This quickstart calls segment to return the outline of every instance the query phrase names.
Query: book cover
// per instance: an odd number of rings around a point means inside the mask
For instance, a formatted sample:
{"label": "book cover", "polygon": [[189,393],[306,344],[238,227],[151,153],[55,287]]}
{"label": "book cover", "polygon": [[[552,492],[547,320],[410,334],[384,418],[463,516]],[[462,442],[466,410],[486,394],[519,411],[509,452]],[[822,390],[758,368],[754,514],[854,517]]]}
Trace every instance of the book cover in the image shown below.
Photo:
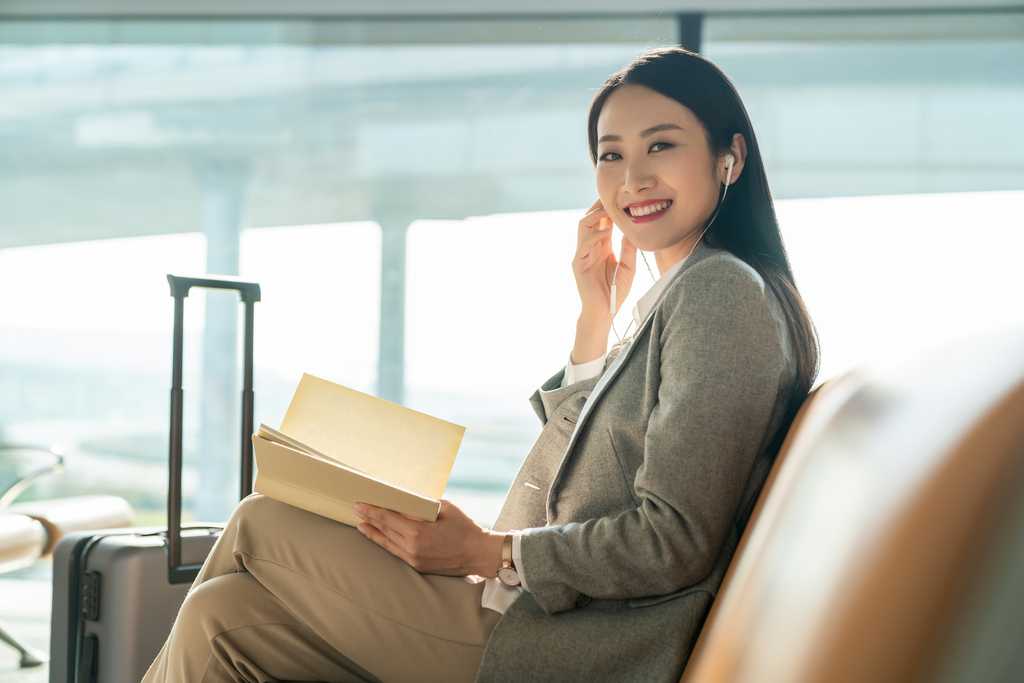
{"label": "book cover", "polygon": [[254,491],[355,527],[359,522],[351,507],[356,502],[364,502],[430,521],[436,520],[439,504],[466,428],[306,374],[298,387],[279,431],[263,425],[253,439],[258,469]]}

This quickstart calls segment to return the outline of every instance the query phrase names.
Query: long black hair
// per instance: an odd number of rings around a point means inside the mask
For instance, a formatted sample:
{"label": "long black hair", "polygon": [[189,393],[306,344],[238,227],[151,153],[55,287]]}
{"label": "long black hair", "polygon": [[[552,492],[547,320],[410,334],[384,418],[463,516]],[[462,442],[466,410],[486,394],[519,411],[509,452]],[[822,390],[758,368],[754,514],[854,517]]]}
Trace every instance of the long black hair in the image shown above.
{"label": "long black hair", "polygon": [[653,50],[636,58],[606,81],[591,103],[588,125],[589,146],[593,162],[597,164],[597,125],[600,112],[611,93],[624,84],[642,85],[678,102],[692,111],[703,125],[713,161],[728,152],[735,133],[742,133],[747,145],[747,154],[741,175],[731,184],[717,216],[703,237],[709,245],[727,250],[754,268],[778,298],[787,316],[790,333],[796,352],[798,381],[796,391],[802,399],[813,385],[819,366],[819,347],[817,333],[796,286],[777,220],[763,162],[749,117],[736,89],[726,75],[706,58],[678,47]]}

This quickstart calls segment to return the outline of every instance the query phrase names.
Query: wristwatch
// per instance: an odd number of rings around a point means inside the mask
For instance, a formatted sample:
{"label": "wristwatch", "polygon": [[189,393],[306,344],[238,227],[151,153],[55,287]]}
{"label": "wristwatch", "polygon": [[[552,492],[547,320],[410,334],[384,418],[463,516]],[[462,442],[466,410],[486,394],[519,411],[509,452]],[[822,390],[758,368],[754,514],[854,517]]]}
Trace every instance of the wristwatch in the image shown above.
{"label": "wristwatch", "polygon": [[514,564],[512,556],[512,552],[513,532],[509,531],[505,536],[502,549],[502,565],[497,571],[497,576],[501,582],[511,587],[520,585],[520,580],[518,572]]}

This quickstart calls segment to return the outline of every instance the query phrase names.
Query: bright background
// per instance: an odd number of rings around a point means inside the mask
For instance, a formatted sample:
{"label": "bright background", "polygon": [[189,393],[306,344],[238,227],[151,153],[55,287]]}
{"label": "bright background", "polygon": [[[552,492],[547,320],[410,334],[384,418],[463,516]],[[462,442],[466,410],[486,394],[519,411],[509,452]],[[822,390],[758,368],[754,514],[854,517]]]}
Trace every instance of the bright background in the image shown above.
{"label": "bright background", "polygon": [[[460,423],[468,427],[446,494],[488,525],[540,429],[526,398],[567,360],[578,304],[569,267],[579,214],[596,199],[585,135],[586,109],[600,83],[634,56],[654,46],[685,44],[716,62],[736,85],[753,122],[798,284],[822,338],[822,379],[864,363],[895,362],[939,345],[1023,325],[1024,166],[1024,11],[1005,2],[890,0],[832,0],[814,6],[800,0],[501,2],[494,0],[373,3],[377,17],[345,15],[363,5],[330,0],[227,2],[133,3],[110,0],[0,2],[0,441],[63,447],[66,471],[37,481],[20,499],[112,492],[131,501],[139,524],[165,524],[172,304],[166,274],[231,273],[259,281],[263,299],[256,307],[256,420],[278,426],[301,374],[307,371]],[[184,519],[224,521],[237,499],[239,362],[237,302],[232,294],[192,293],[186,304]],[[49,643],[51,570],[45,560],[0,577],[0,619],[41,649]],[[35,683],[47,680],[46,667],[20,670],[13,650],[0,645],[0,682]],[[41,462],[0,455],[0,489]],[[641,266],[632,300],[651,283]]]}
{"label": "bright background", "polygon": [[[408,405],[469,427],[447,494],[486,521],[494,519],[505,491],[540,427],[526,399],[538,385],[566,362],[579,304],[569,266],[580,209],[413,223],[409,234],[406,332]],[[36,379],[38,405],[1,403],[2,410],[26,415],[6,428],[7,439],[23,442],[62,443],[69,457],[68,475],[79,487],[112,489],[158,501],[165,485],[165,441],[172,305],[162,273],[201,271],[204,241],[201,234],[181,234],[0,250],[0,291],[20,293],[0,301],[0,354],[23,373],[61,367],[79,376],[69,395],[47,396],[44,380]],[[797,280],[822,339],[822,380],[865,362],[893,362],[936,346],[1024,324],[1020,256],[1024,251],[1024,191],[780,200],[776,208]],[[277,427],[300,375],[306,371],[368,392],[373,390],[379,269],[376,258],[338,259],[334,254],[350,250],[366,256],[380,250],[379,228],[356,223],[244,231],[242,237],[241,275],[261,282],[265,296],[256,309],[257,419]],[[197,383],[199,344],[194,333],[186,350],[186,397]],[[188,298],[186,328],[202,329],[202,296]],[[642,266],[619,326],[625,327],[633,302],[651,283]],[[82,417],[32,416],[31,411],[79,411]],[[42,493],[62,491],[59,478],[37,485]],[[133,448],[145,451],[145,465],[127,458]],[[117,377],[118,400],[102,401]],[[193,494],[198,480],[191,469],[185,494]],[[195,402],[187,400],[189,419],[196,421]]]}
{"label": "bright background", "polygon": [[[540,427],[526,398],[567,360],[578,305],[570,271],[577,219],[596,197],[585,137],[586,105],[605,78],[645,48],[680,42],[686,21],[656,13],[602,17],[431,21],[322,19],[212,20],[25,19],[0,25],[0,439],[64,447],[68,472],[39,482],[26,497],[109,491],[129,498],[143,523],[162,523],[165,505],[171,312],[166,273],[233,272],[261,283],[264,299],[256,307],[256,420],[278,425],[301,373],[310,372],[468,426],[447,494],[489,524]],[[950,341],[1024,323],[1018,260],[1024,248],[1024,21],[1020,12],[943,12],[876,15],[705,15],[700,49],[735,81],[754,122],[798,284],[822,337],[822,378],[863,363],[898,359]],[[196,292],[186,302],[185,516],[224,520],[236,499],[238,360],[231,338],[238,325],[233,302]],[[641,267],[633,298],[650,285]]]}

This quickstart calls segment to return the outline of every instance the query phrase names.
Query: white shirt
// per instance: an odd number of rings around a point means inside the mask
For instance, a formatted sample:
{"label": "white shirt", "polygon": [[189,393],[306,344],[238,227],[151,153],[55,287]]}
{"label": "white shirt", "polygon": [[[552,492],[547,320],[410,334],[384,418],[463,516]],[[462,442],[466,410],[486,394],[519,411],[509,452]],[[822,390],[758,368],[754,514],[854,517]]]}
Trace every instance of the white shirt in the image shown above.
{"label": "white shirt", "polygon": [[[485,584],[481,603],[482,607],[496,611],[503,614],[520,595],[525,590],[529,590],[521,556],[521,533],[514,532],[512,544],[512,558],[520,580],[520,586],[508,586],[496,578],[484,579]],[[632,312],[633,324],[639,329],[660,298],[668,284],[681,268],[686,259],[684,258],[659,277],[647,292],[639,299]],[[588,380],[603,373],[607,353],[597,359],[575,365],[570,356],[560,384],[563,388],[578,382]],[[479,577],[466,577],[469,582],[476,583],[480,581]]]}

